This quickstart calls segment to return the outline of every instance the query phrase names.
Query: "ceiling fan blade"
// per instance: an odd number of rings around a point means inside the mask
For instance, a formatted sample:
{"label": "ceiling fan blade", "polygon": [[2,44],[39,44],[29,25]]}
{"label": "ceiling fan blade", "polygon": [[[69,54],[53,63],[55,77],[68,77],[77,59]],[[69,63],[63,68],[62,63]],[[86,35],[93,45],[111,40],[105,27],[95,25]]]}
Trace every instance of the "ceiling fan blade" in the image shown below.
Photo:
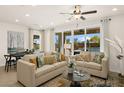
{"label": "ceiling fan blade", "polygon": [[94,10],[92,11],[83,12],[80,14],[85,15],[83,14],[88,14],[97,13],[97,10]]}
{"label": "ceiling fan blade", "polygon": [[80,19],[85,20],[86,18],[82,16],[81,15]]}
{"label": "ceiling fan blade", "polygon": [[61,14],[66,14],[73,15],[73,13],[58,13]]}

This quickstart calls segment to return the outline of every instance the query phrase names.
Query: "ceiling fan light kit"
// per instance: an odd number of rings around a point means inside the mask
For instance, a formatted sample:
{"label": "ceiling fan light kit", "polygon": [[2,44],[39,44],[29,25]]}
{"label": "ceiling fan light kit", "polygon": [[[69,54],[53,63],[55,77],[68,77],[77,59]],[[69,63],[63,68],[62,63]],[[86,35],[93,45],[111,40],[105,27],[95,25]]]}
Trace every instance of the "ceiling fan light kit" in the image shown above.
{"label": "ceiling fan light kit", "polygon": [[97,13],[97,10],[90,11],[82,12],[81,11],[81,6],[79,5],[75,5],[75,8],[73,12],[71,13],[59,13],[61,14],[65,14],[74,15],[69,18],[70,21],[72,18],[72,17],[76,20],[80,20],[79,19],[83,20],[87,19],[82,15],[85,15],[90,14]]}

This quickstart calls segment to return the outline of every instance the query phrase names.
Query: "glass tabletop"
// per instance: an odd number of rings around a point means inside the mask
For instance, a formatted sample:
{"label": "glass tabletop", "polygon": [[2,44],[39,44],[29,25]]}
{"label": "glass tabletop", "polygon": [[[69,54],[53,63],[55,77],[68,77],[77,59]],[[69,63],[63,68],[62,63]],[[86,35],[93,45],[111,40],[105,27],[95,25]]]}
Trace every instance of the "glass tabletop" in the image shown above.
{"label": "glass tabletop", "polygon": [[65,70],[63,73],[63,78],[67,79],[71,81],[80,81],[78,82],[83,81],[85,81],[90,79],[90,74],[86,72],[82,71],[78,72],[79,71],[73,71],[73,73],[72,74],[68,73],[68,70]]}

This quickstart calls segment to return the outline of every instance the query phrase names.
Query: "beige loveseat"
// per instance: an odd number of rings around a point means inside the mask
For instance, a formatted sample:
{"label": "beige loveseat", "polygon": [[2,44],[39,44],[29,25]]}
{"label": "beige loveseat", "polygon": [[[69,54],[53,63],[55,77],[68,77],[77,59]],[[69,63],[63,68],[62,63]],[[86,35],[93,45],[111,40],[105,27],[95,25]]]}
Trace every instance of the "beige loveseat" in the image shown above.
{"label": "beige loveseat", "polygon": [[[91,57],[89,58],[89,62],[83,61],[77,61],[76,59],[76,66],[78,70],[82,70],[87,72],[91,74],[92,75],[97,76],[103,78],[105,78],[106,79],[108,75],[108,70],[109,72],[108,67],[109,67],[108,63],[108,59],[105,55],[103,59],[102,57],[102,61],[101,64],[99,64],[95,62],[93,62],[93,59],[95,55],[97,52],[90,52]],[[79,56],[84,53],[82,51],[81,54],[77,55],[78,56]]]}
{"label": "beige loveseat", "polygon": [[64,62],[57,62],[53,64],[49,65],[44,65],[41,67],[36,69],[36,68],[35,64],[30,63],[29,60],[30,58],[34,58],[37,56],[33,55],[25,55],[23,58],[23,59],[18,60],[17,65],[17,81],[19,81],[21,83],[25,86],[31,86],[29,87],[33,86],[37,86],[40,85],[49,80],[53,78],[62,73],[63,73],[64,69],[65,71],[66,65],[67,62],[63,61]]}

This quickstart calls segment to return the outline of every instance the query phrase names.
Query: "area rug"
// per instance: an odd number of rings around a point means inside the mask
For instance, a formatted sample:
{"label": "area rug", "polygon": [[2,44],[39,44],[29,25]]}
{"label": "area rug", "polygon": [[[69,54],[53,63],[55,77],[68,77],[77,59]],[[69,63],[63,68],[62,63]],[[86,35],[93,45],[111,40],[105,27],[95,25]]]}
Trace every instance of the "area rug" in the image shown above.
{"label": "area rug", "polygon": [[[124,87],[124,79],[114,78],[116,77],[112,78],[114,77],[110,77],[106,80],[103,79],[98,77],[91,76],[90,80],[84,81],[86,82],[81,82],[81,86],[84,87]],[[52,79],[47,82],[46,82],[43,84],[37,87],[70,87],[70,85],[71,81],[68,80],[63,78],[61,74],[60,76],[57,77]],[[13,83],[5,85],[1,84],[3,85],[0,85],[0,87],[25,87],[23,85],[18,82],[13,82]]]}
{"label": "area rug", "polygon": [[[89,80],[82,82],[81,81],[81,86],[84,87],[124,87],[124,83],[121,81],[124,81],[124,79],[121,80],[118,78],[109,77],[107,80],[97,77],[93,76],[91,76],[90,80]],[[72,82],[65,79],[61,76],[60,76],[56,78],[51,80],[51,81],[44,83],[46,84],[41,85],[41,87],[70,87],[70,83]]]}

